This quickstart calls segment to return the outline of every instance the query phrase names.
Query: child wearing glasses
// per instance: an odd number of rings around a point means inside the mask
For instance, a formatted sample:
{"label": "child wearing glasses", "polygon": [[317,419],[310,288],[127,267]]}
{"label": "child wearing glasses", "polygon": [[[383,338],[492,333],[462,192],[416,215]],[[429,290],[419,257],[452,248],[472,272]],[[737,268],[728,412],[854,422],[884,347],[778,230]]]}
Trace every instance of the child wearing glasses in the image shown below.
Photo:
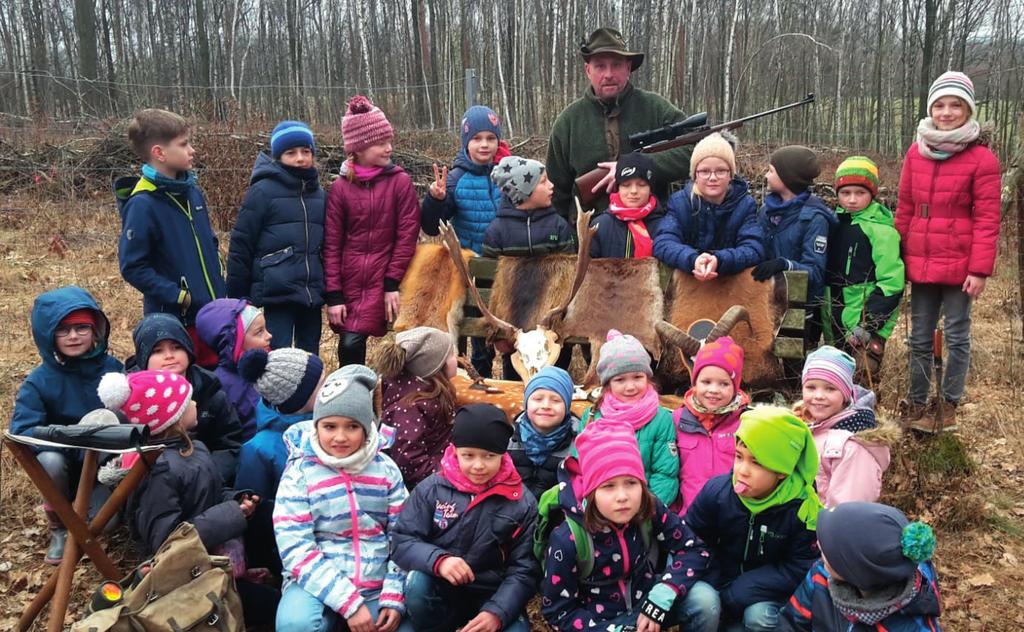
{"label": "child wearing glasses", "polygon": [[763,229],[757,221],[757,203],[750,194],[747,181],[736,172],[736,163],[733,145],[719,133],[704,138],[695,146],[690,165],[690,181],[669,198],[667,214],[659,227],[654,243],[654,256],[669,266],[691,274],[699,281],[709,281],[719,276],[733,275],[762,262],[765,257],[765,241]]}

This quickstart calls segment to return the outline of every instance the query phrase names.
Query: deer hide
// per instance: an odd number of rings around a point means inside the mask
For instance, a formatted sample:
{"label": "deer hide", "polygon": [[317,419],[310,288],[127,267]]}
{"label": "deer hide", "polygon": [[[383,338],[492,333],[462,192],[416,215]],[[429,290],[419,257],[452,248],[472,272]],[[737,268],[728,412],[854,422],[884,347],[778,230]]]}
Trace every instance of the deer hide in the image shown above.
{"label": "deer hide", "polygon": [[729,334],[745,351],[743,382],[749,385],[758,385],[769,383],[782,377],[781,364],[774,354],[774,340],[788,306],[787,290],[784,276],[780,274],[765,283],[755,281],[748,270],[706,282],[696,281],[692,275],[677,270],[673,276],[671,291],[672,301],[668,321],[685,332],[693,322],[702,319],[717,321],[731,305],[743,305],[748,310],[751,328],[742,322],[738,323]]}
{"label": "deer hide", "polygon": [[[446,248],[439,244],[419,244],[400,286],[400,314],[394,326],[394,331],[401,331],[420,326],[428,326],[447,331],[454,337],[458,338],[458,324],[462,317],[467,290]],[[461,254],[466,262],[475,255],[472,250],[463,249]]]}
{"label": "deer hide", "polygon": [[499,257],[489,307],[495,316],[525,331],[532,330],[549,310],[559,306],[566,298],[571,289],[576,265],[576,255],[550,255],[541,257]]}
{"label": "deer hide", "polygon": [[[598,346],[604,341],[609,329],[616,329],[635,336],[656,359],[660,357],[661,345],[654,326],[664,316],[664,294],[661,288],[658,261],[650,257],[642,259],[625,259],[605,258],[591,260],[582,286],[568,308],[564,322],[560,328],[564,335],[583,337],[597,342]],[[595,362],[597,357],[597,349],[591,349]]]}

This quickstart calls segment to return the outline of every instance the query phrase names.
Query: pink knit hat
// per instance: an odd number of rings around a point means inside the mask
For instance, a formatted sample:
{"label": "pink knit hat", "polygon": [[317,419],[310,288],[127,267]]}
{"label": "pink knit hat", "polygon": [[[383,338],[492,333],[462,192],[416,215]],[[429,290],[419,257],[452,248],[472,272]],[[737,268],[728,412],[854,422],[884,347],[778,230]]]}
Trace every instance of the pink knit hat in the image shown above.
{"label": "pink knit hat", "polygon": [[631,425],[625,422],[606,419],[600,419],[587,425],[584,430],[576,439],[576,445],[582,477],[581,498],[588,495],[606,481],[619,476],[631,476],[646,482],[646,476],[636,437]]}
{"label": "pink knit hat", "polygon": [[366,97],[358,94],[350,100],[342,122],[342,130],[345,153],[350,154],[360,152],[374,145],[385,141],[394,137],[394,130],[383,112]]}
{"label": "pink knit hat", "polygon": [[98,394],[105,407],[111,410],[120,410],[125,413],[130,423],[147,425],[153,435],[159,434],[179,421],[187,407],[192,394],[192,386],[184,377],[170,371],[158,370],[148,370],[128,374],[108,373],[103,376],[98,387]]}
{"label": "pink knit hat", "polygon": [[694,358],[694,365],[691,374],[691,384],[696,384],[697,378],[704,367],[711,366],[720,368],[730,375],[735,391],[739,391],[744,361],[744,350],[729,336],[724,336],[714,341],[704,344]]}

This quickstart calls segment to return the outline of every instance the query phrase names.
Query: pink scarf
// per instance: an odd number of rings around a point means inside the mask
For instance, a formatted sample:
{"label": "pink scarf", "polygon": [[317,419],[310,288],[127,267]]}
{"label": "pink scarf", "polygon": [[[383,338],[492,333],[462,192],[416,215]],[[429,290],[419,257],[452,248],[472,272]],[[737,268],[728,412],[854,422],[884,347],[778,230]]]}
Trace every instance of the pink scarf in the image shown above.
{"label": "pink scarf", "polygon": [[503,455],[500,468],[493,478],[482,484],[476,484],[469,480],[460,468],[453,444],[449,444],[446,449],[441,461],[440,474],[458,490],[464,493],[479,495],[494,489],[494,493],[499,493],[507,497],[509,491],[519,491],[522,484],[521,478],[508,452]]}
{"label": "pink scarf", "polygon": [[658,395],[654,388],[649,385],[647,390],[641,398],[626,403],[613,395],[610,390],[604,392],[600,409],[602,419],[613,419],[629,423],[633,428],[635,432],[641,429],[654,418],[658,411],[660,404]]}
{"label": "pink scarf", "polygon": [[383,172],[384,168],[382,167],[366,167],[358,164],[353,161],[351,165],[357,179],[361,181],[366,182],[371,180]]}
{"label": "pink scarf", "polygon": [[619,193],[611,193],[610,198],[608,212],[620,220],[626,223],[627,227],[632,235],[635,247],[633,257],[638,259],[652,256],[653,248],[653,241],[643,220],[653,211],[657,203],[657,198],[652,195],[645,206],[638,208],[628,208],[622,205]]}

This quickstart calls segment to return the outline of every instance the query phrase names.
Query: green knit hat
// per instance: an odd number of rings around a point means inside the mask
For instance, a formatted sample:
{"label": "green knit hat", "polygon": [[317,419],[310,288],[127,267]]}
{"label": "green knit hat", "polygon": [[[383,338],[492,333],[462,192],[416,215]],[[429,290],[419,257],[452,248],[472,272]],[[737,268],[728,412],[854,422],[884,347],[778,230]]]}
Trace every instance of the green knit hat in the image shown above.
{"label": "green knit hat", "polygon": [[816,529],[817,516],[823,506],[813,486],[819,465],[819,459],[813,436],[806,423],[785,408],[769,406],[758,406],[743,413],[736,437],[745,444],[759,464],[767,469],[787,476],[770,495],[762,499],[750,499],[739,495],[742,503],[755,515],[771,507],[781,505],[796,499],[804,500],[798,511],[798,517],[812,530]]}
{"label": "green knit hat", "polygon": [[880,184],[878,167],[873,161],[864,156],[851,156],[843,161],[837,169],[835,176],[835,189],[837,193],[843,186],[854,185],[861,186],[869,190],[873,198],[877,196],[878,190]]}

